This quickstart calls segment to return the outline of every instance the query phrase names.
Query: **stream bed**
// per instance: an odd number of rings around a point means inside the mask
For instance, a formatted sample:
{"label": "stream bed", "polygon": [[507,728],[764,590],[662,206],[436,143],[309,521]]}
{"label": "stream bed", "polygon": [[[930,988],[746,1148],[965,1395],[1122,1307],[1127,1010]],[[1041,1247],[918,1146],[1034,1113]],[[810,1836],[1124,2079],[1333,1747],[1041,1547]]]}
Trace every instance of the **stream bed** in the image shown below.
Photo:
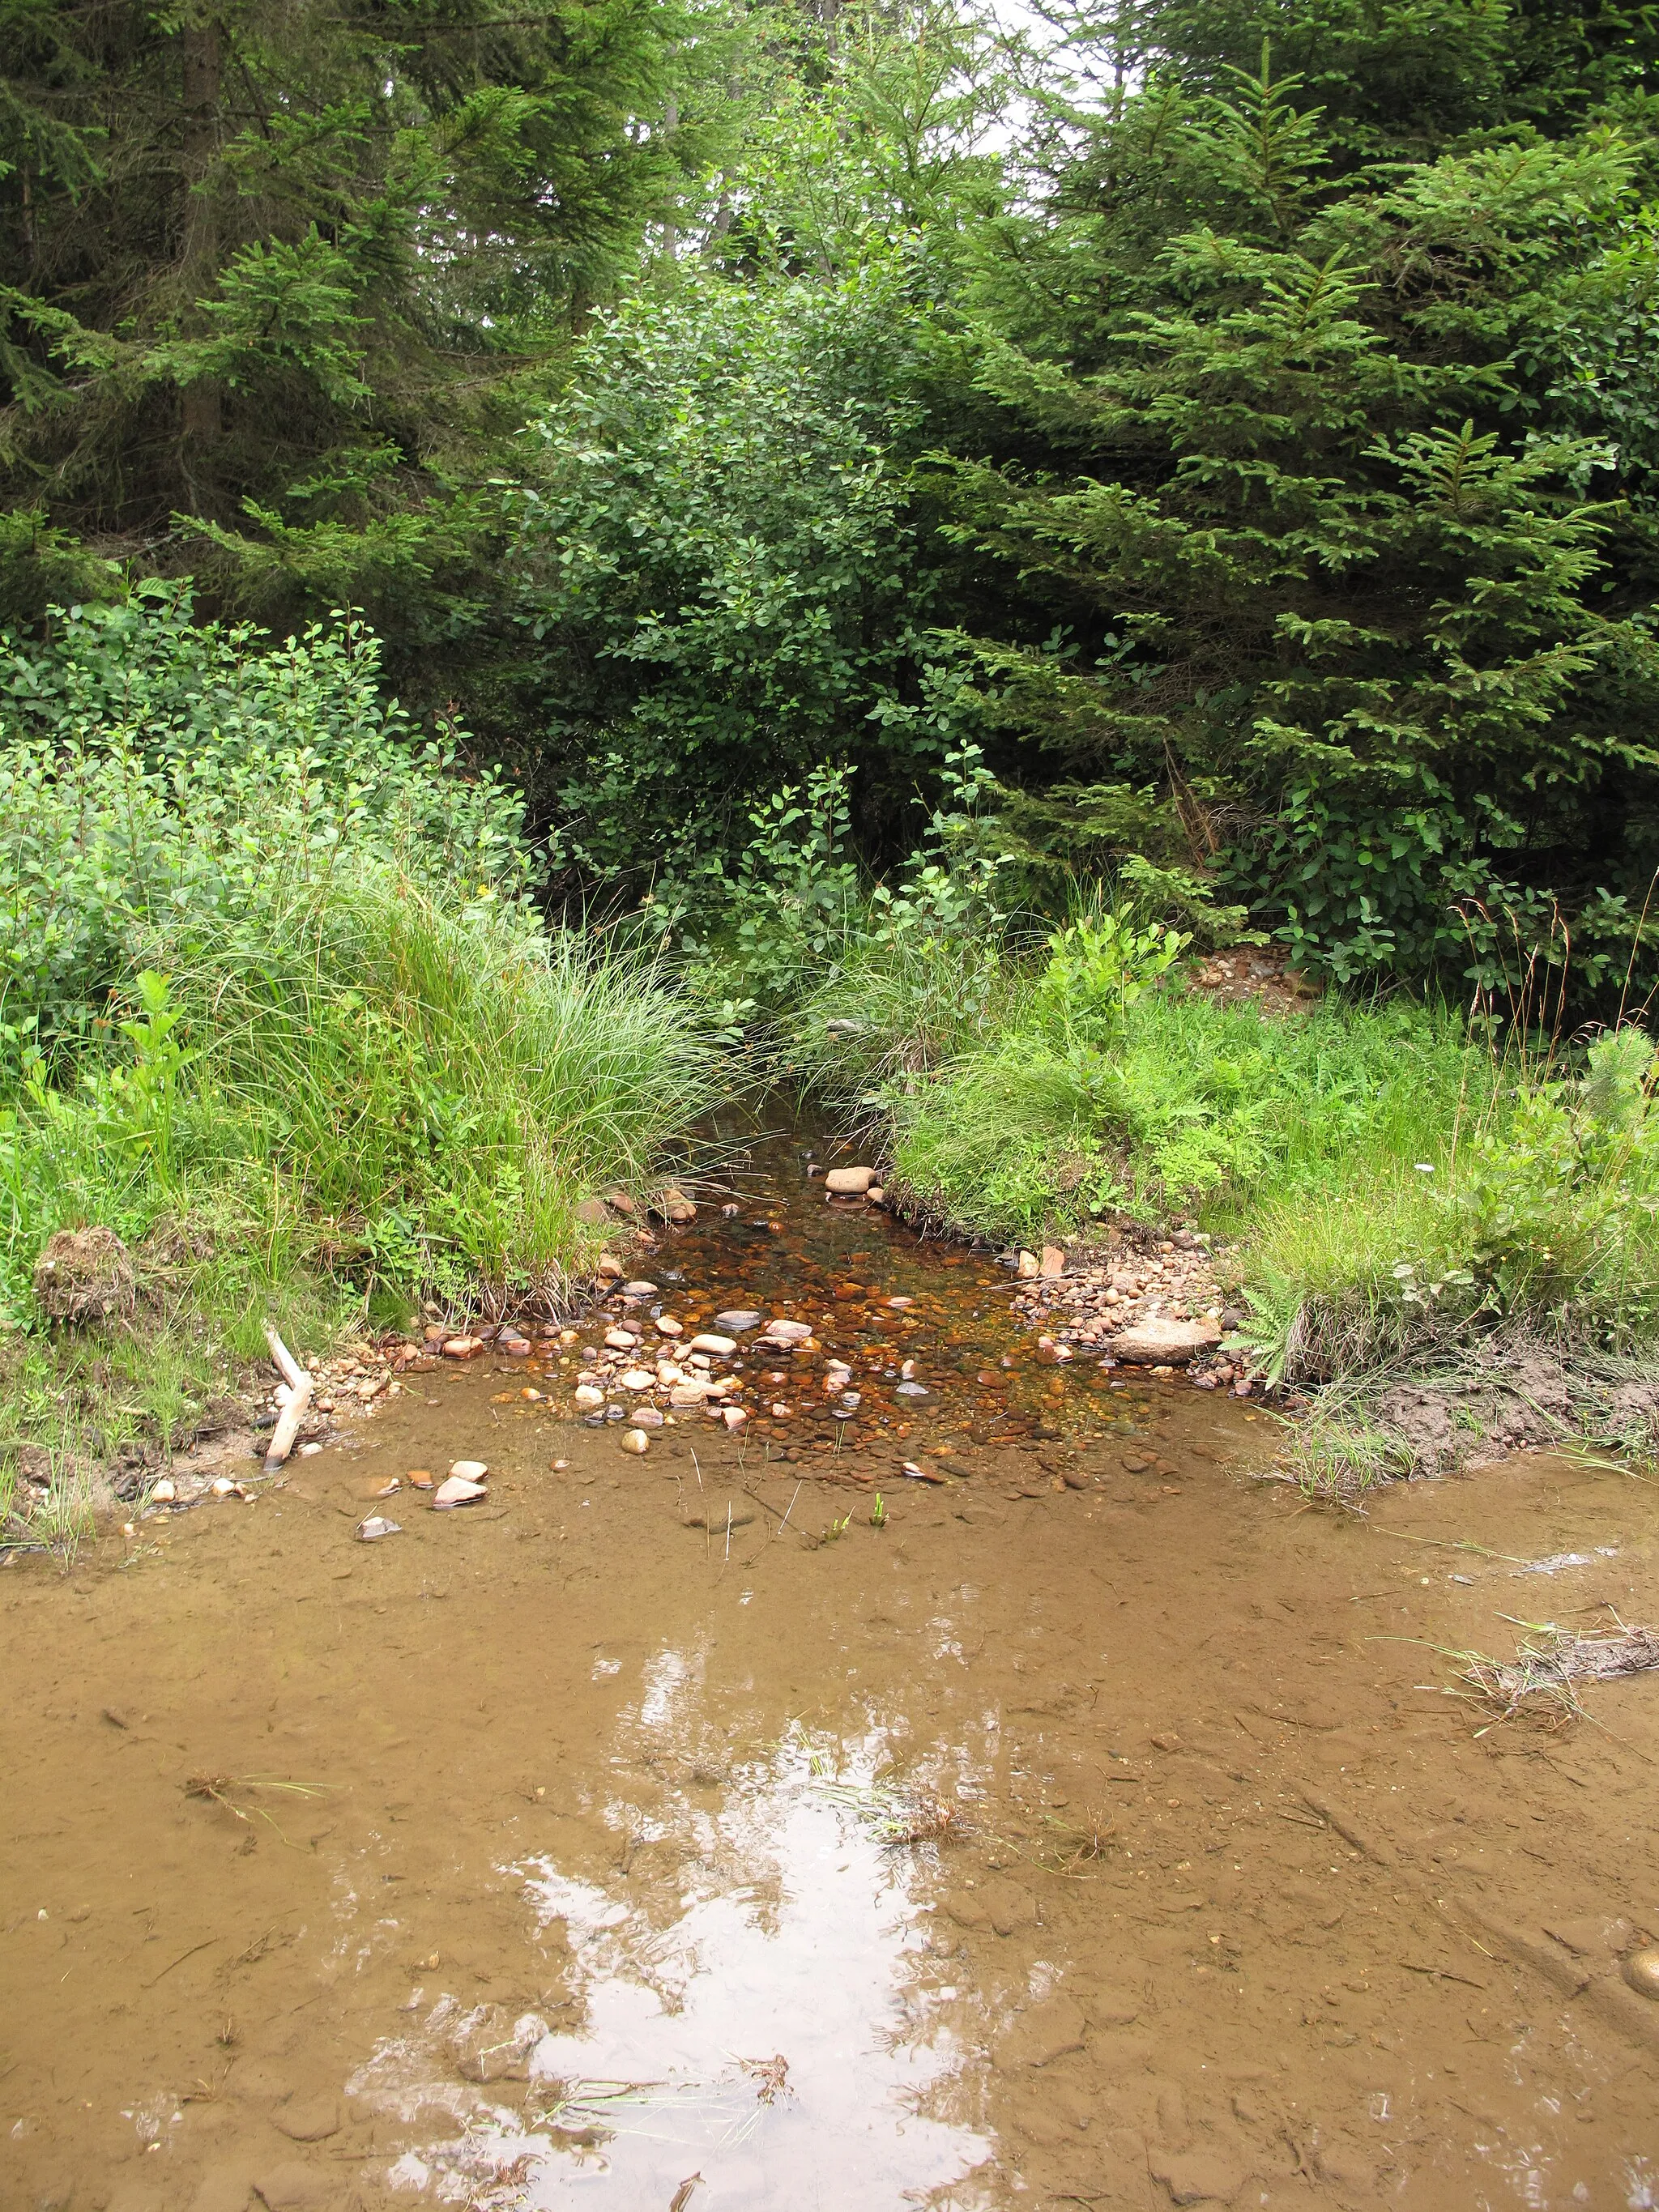
{"label": "stream bed", "polygon": [[[1017,2206],[1659,2207],[1659,2005],[1626,1986],[1620,1958],[1659,1935],[1659,1675],[1590,1689],[1590,1721],[1492,1728],[1453,1689],[1460,1651],[1512,1654],[1525,1624],[1659,1617],[1653,1487],[1613,1468],[1536,1457],[1376,1495],[1363,1516],[1315,1509],[1271,1480],[1273,1419],[1230,1397],[1048,1354],[1008,1315],[1009,1279],[989,1257],[923,1242],[872,1208],[827,1205],[799,1132],[756,1146],[729,1218],[708,1203],[641,1261],[656,1291],[630,1310],[706,1329],[733,1306],[811,1324],[807,1345],[738,1357],[773,1374],[745,1429],[687,1408],[629,1457],[617,1422],[574,1415],[578,1349],[441,1364],[255,1502],[205,1505],[2,1575],[0,2203],[9,2212],[337,2212],[337,2208],[594,2206],[596,2212],[997,2212]],[[486,1461],[486,1499],[444,1514],[392,1476]],[[353,1540],[372,1510],[402,1524],[382,1542]]]}

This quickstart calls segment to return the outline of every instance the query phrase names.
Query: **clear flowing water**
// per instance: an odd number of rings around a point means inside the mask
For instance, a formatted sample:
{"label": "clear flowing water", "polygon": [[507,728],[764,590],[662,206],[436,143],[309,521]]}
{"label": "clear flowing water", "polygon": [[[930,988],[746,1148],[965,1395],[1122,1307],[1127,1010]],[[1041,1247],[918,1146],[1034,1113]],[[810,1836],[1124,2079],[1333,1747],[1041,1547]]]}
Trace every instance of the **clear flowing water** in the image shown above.
{"label": "clear flowing water", "polygon": [[[1521,1619],[1655,1618],[1653,1490],[1614,1470],[1536,1460],[1385,1495],[1364,1518],[1311,1510],[1271,1483],[1272,1421],[1225,1399],[1049,1361],[1010,1325],[1000,1272],[861,1209],[826,1206],[797,1135],[758,1149],[731,1219],[709,1206],[642,1262],[664,1310],[691,1327],[735,1304],[810,1322],[811,1348],[740,1357],[766,1382],[747,1433],[684,1410],[639,1460],[573,1413],[576,1354],[441,1368],[256,1504],[203,1507],[88,1548],[67,1573],[36,1561],[5,1571],[0,2205],[180,2212],[348,2207],[854,2208],[1240,2204],[1638,2207],[1659,2203],[1659,2009],[1620,1978],[1620,1956],[1659,1931],[1652,1814],[1659,1680],[1593,1691],[1594,1725],[1477,1734],[1446,1651],[1513,1650]],[[445,1515],[407,1489],[385,1504],[404,1533],[367,1547],[352,1532],[389,1476],[464,1456],[490,1463],[488,1500]],[[822,1387],[831,1359],[852,1368],[859,1406]]]}

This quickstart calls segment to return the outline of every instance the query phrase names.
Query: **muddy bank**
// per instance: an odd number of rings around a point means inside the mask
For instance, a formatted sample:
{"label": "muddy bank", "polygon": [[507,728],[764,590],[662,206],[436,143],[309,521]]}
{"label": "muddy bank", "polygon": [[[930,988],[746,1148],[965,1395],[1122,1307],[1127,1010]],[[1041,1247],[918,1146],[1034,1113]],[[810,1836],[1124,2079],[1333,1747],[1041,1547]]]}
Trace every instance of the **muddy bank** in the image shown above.
{"label": "muddy bank", "polygon": [[[1382,1495],[1368,1521],[1317,1513],[1255,1476],[1272,1425],[1224,1395],[1051,1364],[1012,1330],[994,1264],[917,1244],[883,1218],[827,1207],[788,1148],[766,1161],[740,1215],[663,1238],[653,1273],[689,1318],[749,1298],[811,1318],[820,1349],[862,1378],[853,1436],[836,1400],[749,1436],[697,1413],[656,1432],[643,1460],[567,1412],[574,1369],[493,1358],[416,1376],[346,1447],[307,1459],[279,1492],[150,1520],[62,1572],[33,1560],[4,1572],[4,2089],[0,2203],[149,2212],[396,2205],[726,2207],[1193,2203],[1637,2206],[1659,2197],[1659,2008],[1619,1978],[1620,1957],[1659,1928],[1650,1815],[1659,1676],[1591,1691],[1598,1727],[1477,1735],[1437,1647],[1512,1651],[1521,1620],[1655,1617],[1651,1492],[1620,1474],[1542,1461]],[[401,1534],[367,1547],[352,1532],[390,1479],[465,1456],[489,1462],[486,1500],[443,1515],[407,1488],[392,1502]]]}

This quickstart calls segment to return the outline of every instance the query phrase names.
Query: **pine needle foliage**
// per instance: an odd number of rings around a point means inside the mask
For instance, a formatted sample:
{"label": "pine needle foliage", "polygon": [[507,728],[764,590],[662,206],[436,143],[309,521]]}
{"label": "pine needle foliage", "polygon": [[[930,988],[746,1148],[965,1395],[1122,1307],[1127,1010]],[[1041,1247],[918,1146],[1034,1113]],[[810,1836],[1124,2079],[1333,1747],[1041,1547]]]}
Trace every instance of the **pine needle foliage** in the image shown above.
{"label": "pine needle foliage", "polygon": [[118,589],[109,562],[210,576],[222,598],[267,619],[348,603],[394,609],[412,647],[477,620],[493,508],[477,446],[508,436],[519,414],[514,389],[613,278],[696,161],[696,131],[665,129],[684,20],[668,0],[414,0],[392,7],[242,0],[229,8],[68,7],[9,0],[0,9],[0,618],[36,618],[50,601]]}
{"label": "pine needle foliage", "polygon": [[1628,367],[1633,330],[1650,326],[1659,271],[1645,203],[1656,170],[1638,53],[1601,75],[1620,96],[1593,118],[1563,94],[1547,134],[1513,97],[1520,20],[1508,21],[1484,70],[1409,122],[1382,76],[1413,50],[1404,10],[1380,22],[1364,68],[1351,19],[1259,39],[1248,60],[1203,10],[1163,10],[1145,23],[1139,88],[1072,123],[1040,205],[984,229],[977,270],[978,389],[1000,409],[1000,429],[940,471],[970,586],[991,617],[969,633],[1005,775],[1026,786],[1059,772],[1100,806],[1161,800],[1163,854],[1226,875],[1304,959],[1338,975],[1503,974],[1517,937],[1547,943],[1558,899],[1578,915],[1577,972],[1589,987],[1621,964],[1659,845],[1653,421]]}

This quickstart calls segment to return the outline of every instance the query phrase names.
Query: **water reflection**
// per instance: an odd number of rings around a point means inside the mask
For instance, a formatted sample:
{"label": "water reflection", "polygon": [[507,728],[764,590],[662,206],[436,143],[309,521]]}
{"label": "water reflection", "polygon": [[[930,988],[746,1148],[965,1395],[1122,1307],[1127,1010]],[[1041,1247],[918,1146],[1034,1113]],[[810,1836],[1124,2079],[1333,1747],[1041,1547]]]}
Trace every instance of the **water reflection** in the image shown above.
{"label": "water reflection", "polygon": [[[854,2207],[979,2200],[969,2178],[991,2157],[992,2140],[969,2118],[980,2094],[974,2058],[941,2014],[959,1994],[930,1972],[926,1905],[937,1869],[927,1844],[895,1847],[880,1778],[892,1750],[880,1729],[840,1744],[799,1732],[734,1760],[724,1737],[699,1752],[701,1656],[665,1647],[646,1662],[640,1694],[618,1717],[613,1784],[592,1807],[618,1843],[613,1866],[575,1871],[554,1853],[534,1853],[501,1872],[520,1881],[547,1954],[565,1959],[562,2003],[516,2018],[463,2015],[447,1997],[429,2007],[416,2035],[384,2044],[352,2087],[407,2117],[443,2114],[445,2140],[401,2160],[392,2179],[444,2202],[542,2208],[592,2194],[626,2207]],[[492,2063],[524,2085],[489,2081],[459,2105],[445,2054],[475,2053],[488,2033]]]}

